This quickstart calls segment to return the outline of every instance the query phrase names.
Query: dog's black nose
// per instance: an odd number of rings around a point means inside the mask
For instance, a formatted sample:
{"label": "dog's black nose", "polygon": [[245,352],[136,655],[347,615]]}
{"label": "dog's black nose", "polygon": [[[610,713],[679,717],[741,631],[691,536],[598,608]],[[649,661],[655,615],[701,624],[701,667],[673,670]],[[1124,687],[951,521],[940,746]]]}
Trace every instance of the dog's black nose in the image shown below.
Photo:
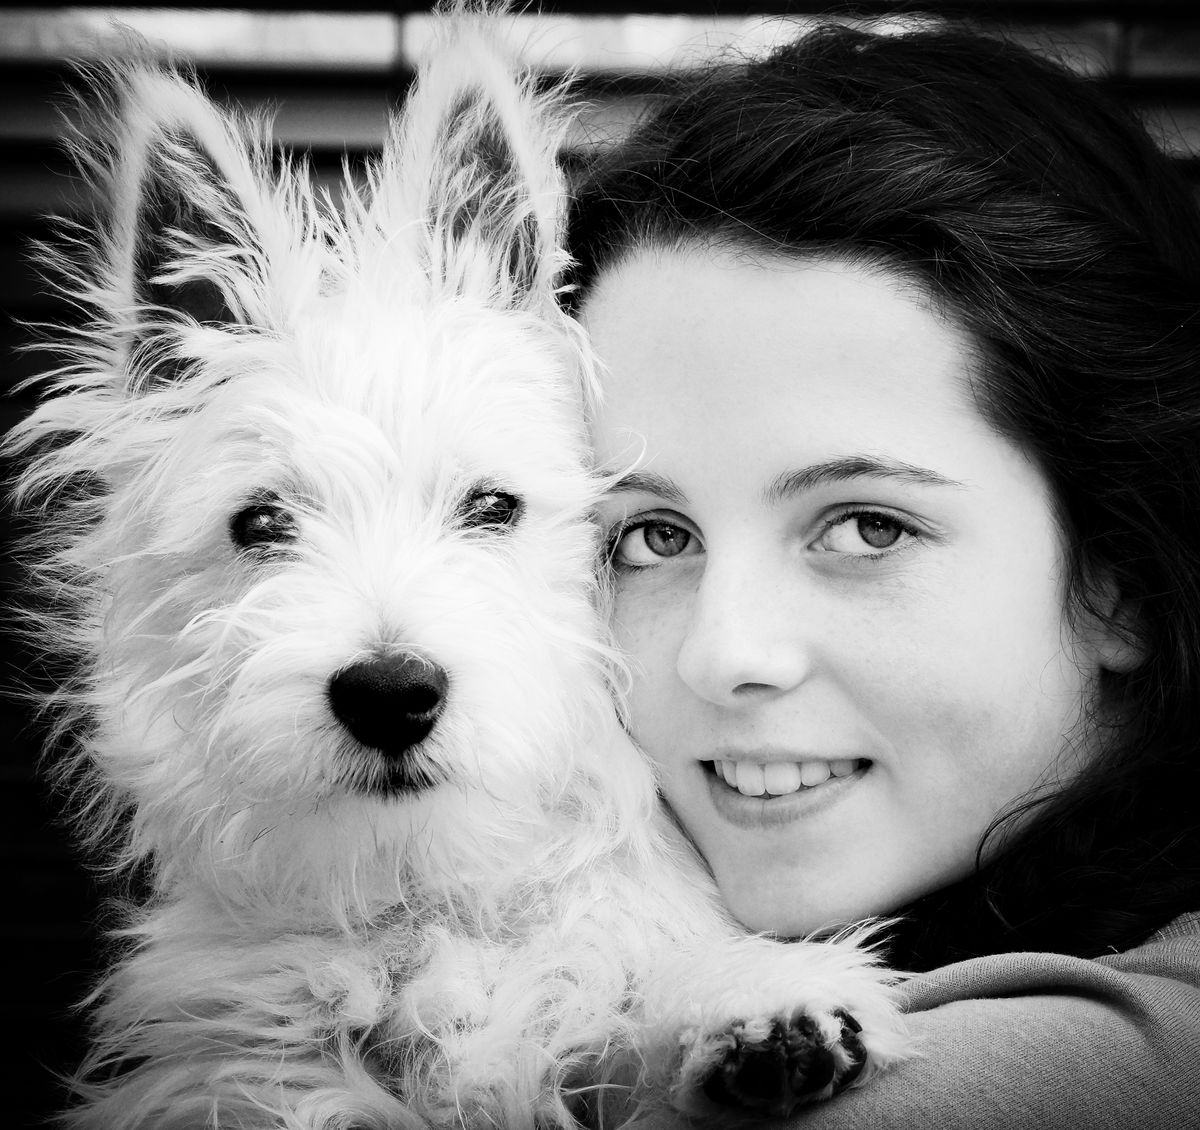
{"label": "dog's black nose", "polygon": [[378,656],[341,669],[332,676],[328,691],[331,707],[340,721],[359,742],[390,756],[398,756],[425,738],[431,731],[444,706],[448,680],[442,668],[429,660],[408,654]]}

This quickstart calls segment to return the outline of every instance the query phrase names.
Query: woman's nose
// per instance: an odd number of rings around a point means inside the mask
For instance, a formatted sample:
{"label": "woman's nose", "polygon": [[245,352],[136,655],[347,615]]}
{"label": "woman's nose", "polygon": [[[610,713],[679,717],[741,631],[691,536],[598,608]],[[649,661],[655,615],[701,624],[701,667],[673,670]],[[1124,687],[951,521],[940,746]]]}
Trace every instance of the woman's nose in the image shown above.
{"label": "woman's nose", "polygon": [[756,570],[713,569],[711,562],[694,596],[691,612],[677,656],[677,672],[684,683],[698,696],[719,705],[737,706],[755,698],[786,692],[805,680],[811,668],[811,652],[802,626],[780,586]]}

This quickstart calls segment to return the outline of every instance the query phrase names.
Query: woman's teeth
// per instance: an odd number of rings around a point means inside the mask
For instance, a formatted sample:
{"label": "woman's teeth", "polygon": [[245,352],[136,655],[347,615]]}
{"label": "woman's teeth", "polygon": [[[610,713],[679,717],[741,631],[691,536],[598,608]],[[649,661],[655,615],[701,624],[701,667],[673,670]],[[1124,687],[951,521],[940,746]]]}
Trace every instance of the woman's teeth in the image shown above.
{"label": "woman's teeth", "polygon": [[718,760],[714,762],[715,769],[730,786],[747,796],[779,796],[796,792],[803,788],[811,788],[824,783],[831,777],[845,777],[855,772],[859,764],[858,759],[842,759],[833,761],[813,760],[795,763],[791,762],[754,763],[747,761],[730,761]]}

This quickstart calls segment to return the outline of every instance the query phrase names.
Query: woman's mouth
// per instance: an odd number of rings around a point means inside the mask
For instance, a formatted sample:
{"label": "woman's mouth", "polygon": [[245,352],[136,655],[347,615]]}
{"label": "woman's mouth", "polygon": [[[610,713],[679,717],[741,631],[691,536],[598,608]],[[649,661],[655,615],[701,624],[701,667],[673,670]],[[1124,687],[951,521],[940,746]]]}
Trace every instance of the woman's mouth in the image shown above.
{"label": "woman's mouth", "polygon": [[816,820],[823,814],[837,810],[870,776],[875,762],[864,758],[821,759],[808,758],[796,761],[774,760],[765,761],[718,759],[699,762],[715,810],[731,824],[752,831],[766,831],[793,826],[796,820]]}
{"label": "woman's mouth", "polygon": [[703,763],[705,769],[745,796],[766,799],[784,796],[817,788],[830,780],[852,776],[869,764],[863,759],[807,759],[794,762],[781,761],[757,762],[746,760],[716,760]]}

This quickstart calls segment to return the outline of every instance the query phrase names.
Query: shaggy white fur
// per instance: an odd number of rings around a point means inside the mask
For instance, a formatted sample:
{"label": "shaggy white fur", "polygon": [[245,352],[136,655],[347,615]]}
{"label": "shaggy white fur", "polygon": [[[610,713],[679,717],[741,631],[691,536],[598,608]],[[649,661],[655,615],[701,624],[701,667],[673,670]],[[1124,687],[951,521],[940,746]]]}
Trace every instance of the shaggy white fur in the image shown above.
{"label": "shaggy white fur", "polygon": [[[860,935],[788,946],[742,934],[723,914],[708,877],[658,809],[653,774],[621,730],[613,704],[615,659],[602,644],[585,420],[591,377],[584,341],[555,305],[564,194],[554,159],[566,117],[555,95],[540,95],[488,41],[485,6],[459,3],[381,158],[337,207],[315,196],[303,167],[276,169],[263,126],[219,111],[178,74],[135,63],[107,68],[96,83],[106,91],[80,136],[79,159],[106,208],[55,251],[52,264],[89,320],[65,345],[74,358],[12,443],[28,457],[19,495],[44,520],[38,538],[42,644],[78,669],[50,704],[77,751],[56,770],[74,792],[81,836],[116,875],[139,874],[152,894],[131,912],[110,974],[95,995],[95,1045],[80,1073],[70,1125],[111,1128],[567,1127],[603,1117],[605,1086],[698,1112],[738,1098],[775,1110],[867,1077],[905,1047],[885,974]],[[757,1060],[791,1074],[779,1095],[759,1096],[740,1066]]]}

